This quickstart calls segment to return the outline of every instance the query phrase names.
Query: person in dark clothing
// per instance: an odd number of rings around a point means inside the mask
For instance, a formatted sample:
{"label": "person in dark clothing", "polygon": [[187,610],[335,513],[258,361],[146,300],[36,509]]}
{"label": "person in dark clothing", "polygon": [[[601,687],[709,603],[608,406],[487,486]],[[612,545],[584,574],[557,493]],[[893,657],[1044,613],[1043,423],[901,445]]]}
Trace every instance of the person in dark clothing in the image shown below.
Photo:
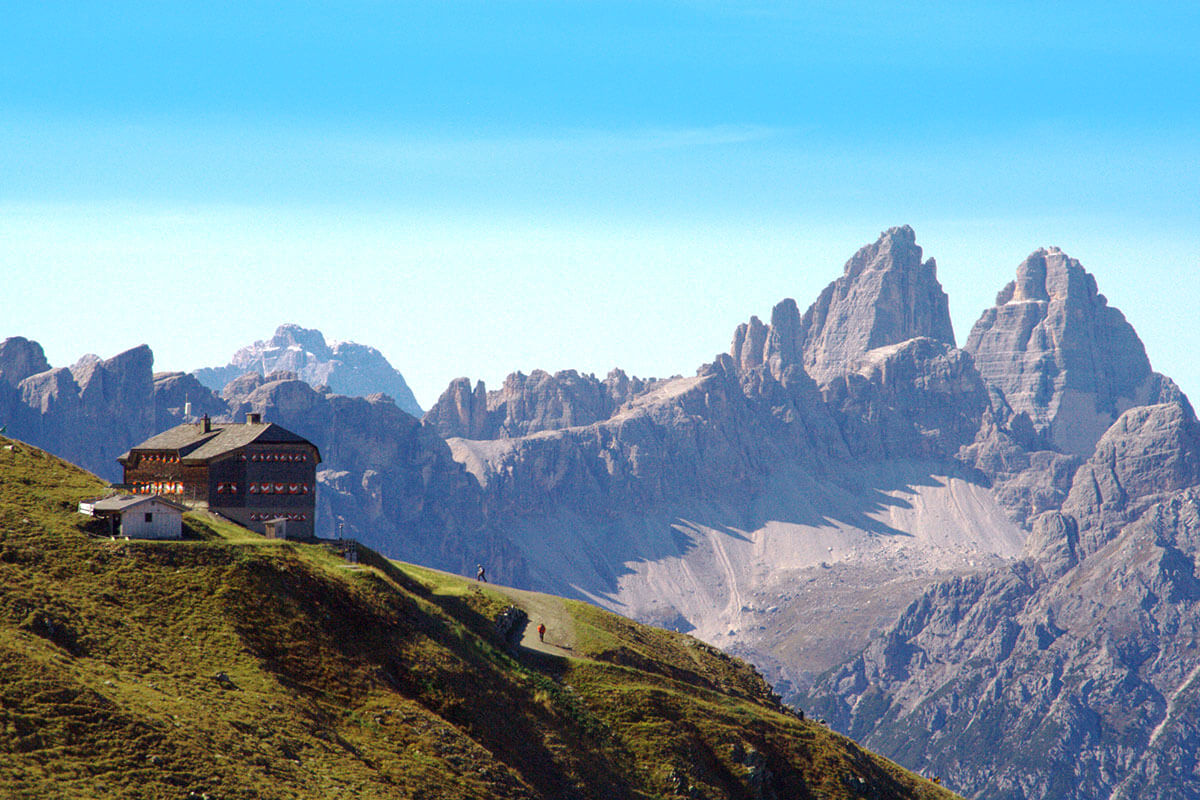
{"label": "person in dark clothing", "polygon": [[485,570],[482,564],[477,566],[476,580],[482,582],[487,582],[485,575]]}
{"label": "person in dark clothing", "polygon": [[540,623],[537,628],[538,635],[540,641],[544,642],[544,636],[546,631],[546,627],[544,623]]}

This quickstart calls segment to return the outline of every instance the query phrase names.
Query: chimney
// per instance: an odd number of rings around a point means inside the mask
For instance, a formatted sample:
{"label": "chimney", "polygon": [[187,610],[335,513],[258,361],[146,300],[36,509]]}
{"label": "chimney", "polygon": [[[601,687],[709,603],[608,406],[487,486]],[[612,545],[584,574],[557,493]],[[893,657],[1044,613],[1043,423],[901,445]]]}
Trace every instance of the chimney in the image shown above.
{"label": "chimney", "polygon": [[201,433],[207,433],[211,432],[211,421],[209,416],[206,414],[200,419]]}
{"label": "chimney", "polygon": [[254,412],[249,412],[246,416],[246,424],[261,424],[261,414]]}

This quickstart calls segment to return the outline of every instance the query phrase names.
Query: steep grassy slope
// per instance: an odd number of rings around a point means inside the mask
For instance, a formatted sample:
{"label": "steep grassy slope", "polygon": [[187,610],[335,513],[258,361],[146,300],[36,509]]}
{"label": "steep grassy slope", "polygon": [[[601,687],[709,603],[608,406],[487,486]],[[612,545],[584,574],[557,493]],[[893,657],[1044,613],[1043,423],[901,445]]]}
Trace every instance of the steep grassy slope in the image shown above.
{"label": "steep grassy slope", "polygon": [[[688,637],[640,626],[589,606],[477,584],[457,577],[383,561],[368,551],[362,565],[347,565],[323,546],[272,542],[212,518],[188,515],[189,540],[174,543],[128,542],[88,536],[74,510],[78,500],[103,491],[99,480],[22,443],[0,449],[0,797],[415,798],[933,798],[953,796],[823,728],[784,712],[754,670]],[[508,644],[495,630],[498,612],[514,601],[553,621],[549,644],[541,649]]]}

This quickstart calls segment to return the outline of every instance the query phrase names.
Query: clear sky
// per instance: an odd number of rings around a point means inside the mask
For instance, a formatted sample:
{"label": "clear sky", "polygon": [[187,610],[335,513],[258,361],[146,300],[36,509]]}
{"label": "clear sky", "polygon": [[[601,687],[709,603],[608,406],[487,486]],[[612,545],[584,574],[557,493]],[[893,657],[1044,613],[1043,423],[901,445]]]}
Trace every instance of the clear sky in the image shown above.
{"label": "clear sky", "polygon": [[1,334],[36,338],[56,366],[149,343],[160,371],[223,364],[236,349],[291,321],[382,349],[427,407],[454,376],[482,378],[494,387],[510,370],[622,368],[645,377],[690,372],[728,345],[735,324],[791,295],[805,308],[854,251],[892,225],[911,223],[949,294],[959,342],[1028,252],[1051,243],[1080,259],[1141,334],[1153,364],[1196,397],[1200,384],[1194,311],[1200,304],[1200,10],[1196,3],[863,3],[625,2],[90,3],[0,1],[0,259],[6,306]]}

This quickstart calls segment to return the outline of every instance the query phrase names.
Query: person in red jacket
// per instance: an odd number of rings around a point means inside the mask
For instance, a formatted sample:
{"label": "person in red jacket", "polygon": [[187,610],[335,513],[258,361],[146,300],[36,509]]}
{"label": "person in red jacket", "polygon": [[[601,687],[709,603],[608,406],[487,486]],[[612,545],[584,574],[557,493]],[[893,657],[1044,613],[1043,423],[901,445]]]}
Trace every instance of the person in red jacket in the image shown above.
{"label": "person in red jacket", "polygon": [[544,642],[544,636],[546,631],[546,627],[543,623],[539,623],[537,630],[539,637],[540,641]]}

